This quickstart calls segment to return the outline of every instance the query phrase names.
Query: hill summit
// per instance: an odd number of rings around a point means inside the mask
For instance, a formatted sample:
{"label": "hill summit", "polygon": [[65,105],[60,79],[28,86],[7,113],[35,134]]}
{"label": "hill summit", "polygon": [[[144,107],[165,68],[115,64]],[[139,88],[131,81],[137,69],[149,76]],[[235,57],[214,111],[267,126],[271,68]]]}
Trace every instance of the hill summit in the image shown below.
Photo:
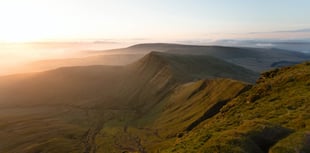
{"label": "hill summit", "polygon": [[239,66],[229,63],[223,60],[218,59],[208,55],[191,55],[177,54],[158,52],[151,52],[137,62],[133,64],[139,69],[147,70],[154,69],[155,71],[159,71],[158,69],[164,68],[168,68],[177,78],[181,80],[188,79],[185,81],[189,81],[194,79],[211,78],[229,78],[242,81],[249,82],[254,82],[258,75],[257,73]]}

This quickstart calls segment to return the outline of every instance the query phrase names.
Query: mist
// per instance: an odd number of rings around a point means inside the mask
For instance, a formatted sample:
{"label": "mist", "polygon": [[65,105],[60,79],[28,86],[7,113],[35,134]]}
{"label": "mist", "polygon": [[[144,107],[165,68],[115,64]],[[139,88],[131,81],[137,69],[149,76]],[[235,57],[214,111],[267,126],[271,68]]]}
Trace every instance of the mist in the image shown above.
{"label": "mist", "polygon": [[132,43],[120,42],[110,42],[98,41],[96,42],[44,42],[22,43],[0,43],[0,75],[4,75],[23,72],[24,71],[20,69],[25,65],[36,61],[56,59],[77,58],[89,56],[89,51],[99,51],[117,48],[127,47]]}

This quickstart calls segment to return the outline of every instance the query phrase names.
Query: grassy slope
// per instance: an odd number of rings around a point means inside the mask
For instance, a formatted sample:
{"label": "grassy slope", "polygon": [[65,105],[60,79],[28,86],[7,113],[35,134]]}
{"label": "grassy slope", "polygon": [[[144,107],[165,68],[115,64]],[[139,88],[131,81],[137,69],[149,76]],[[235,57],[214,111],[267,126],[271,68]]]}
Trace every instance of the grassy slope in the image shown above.
{"label": "grassy slope", "polygon": [[[173,144],[175,140],[175,138],[182,134],[192,123],[203,117],[205,113],[213,110],[215,105],[223,101],[234,98],[236,96],[244,89],[248,87],[248,85],[237,81],[226,79],[217,79],[213,80],[202,80],[182,85],[173,90],[172,94],[168,96],[164,99],[150,111],[144,114],[143,116],[134,118],[128,114],[105,124],[96,138],[98,147],[99,147],[98,152],[120,152],[125,151],[156,152],[164,148]],[[134,120],[129,121],[127,120],[131,118]],[[226,92],[221,92],[224,88]],[[105,150],[108,145],[109,150]]]}
{"label": "grassy slope", "polygon": [[273,153],[288,152],[309,152],[310,146],[309,138],[310,126],[310,116],[309,111],[310,105],[310,64],[306,63],[295,66],[279,69],[264,73],[253,88],[230,101],[216,116],[204,121],[201,125],[177,140],[177,142],[172,148],[167,150],[167,152],[257,152],[269,152]]}
{"label": "grassy slope", "polygon": [[25,153],[44,152],[54,153],[65,152],[69,152],[82,153],[84,149],[83,141],[84,135],[90,125],[87,122],[87,118],[83,110],[73,109],[69,109],[62,107],[35,107],[33,108],[21,108],[1,109],[0,126],[1,131],[0,134],[0,152],[18,153],[21,152]]}
{"label": "grassy slope", "polygon": [[[100,152],[139,151],[151,150],[156,146],[152,144],[162,145],[164,140],[170,135],[175,135],[175,133],[163,133],[168,128],[155,120],[160,114],[165,104],[172,100],[167,99],[176,87],[192,79],[197,79],[197,75],[201,77],[209,77],[214,73],[200,73],[209,70],[208,65],[216,66],[218,63],[220,68],[230,67],[232,71],[236,70],[237,74],[242,76],[242,68],[208,57],[187,56],[177,56],[152,53],[140,61],[126,67],[101,66],[73,67],[62,68],[41,73],[2,77],[0,81],[0,88],[1,110],[5,115],[1,117],[1,130],[0,139],[0,151],[5,152],[92,152]],[[232,98],[240,88],[241,90],[243,85],[234,81],[228,81],[229,85],[236,86],[227,97]],[[180,127],[185,128],[192,121],[202,116],[198,113]],[[203,64],[190,62],[195,59],[206,60]],[[256,74],[247,70],[243,72],[246,81],[248,74]],[[188,62],[189,68],[182,69],[184,63]],[[199,88],[199,82],[191,89]],[[4,141],[8,136],[11,141]],[[187,73],[191,69],[196,71]],[[231,75],[229,71],[225,76]],[[218,102],[216,98],[212,103]]]}

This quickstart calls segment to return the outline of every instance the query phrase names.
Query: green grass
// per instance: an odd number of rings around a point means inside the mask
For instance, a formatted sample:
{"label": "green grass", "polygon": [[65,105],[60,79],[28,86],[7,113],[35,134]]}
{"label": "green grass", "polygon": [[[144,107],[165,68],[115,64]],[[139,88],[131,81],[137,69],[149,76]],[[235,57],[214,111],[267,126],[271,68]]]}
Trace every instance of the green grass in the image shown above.
{"label": "green grass", "polygon": [[[261,150],[261,152],[285,152],[303,151],[307,152],[309,143],[308,137],[310,122],[310,115],[309,111],[310,105],[310,87],[308,83],[310,79],[310,63],[305,63],[293,67],[276,70],[264,73],[258,83],[249,90],[231,101],[221,109],[221,112],[211,119],[204,121],[203,125],[195,129],[183,137],[175,146],[168,150],[168,152],[174,150],[177,152],[248,152],[260,152],[255,150]],[[213,135],[205,142],[203,146],[197,145],[206,133]]]}
{"label": "green grass", "polygon": [[[40,152],[57,152],[61,153],[70,152],[75,153],[82,152],[83,148],[81,142],[84,138],[84,134],[88,128],[79,124],[71,122],[77,118],[81,118],[83,116],[77,116],[65,111],[58,111],[63,109],[61,108],[50,108],[38,107],[36,108],[22,108],[6,109],[1,111],[0,136],[0,152],[23,152],[27,153]],[[64,118],[64,116],[69,116],[72,118]]]}

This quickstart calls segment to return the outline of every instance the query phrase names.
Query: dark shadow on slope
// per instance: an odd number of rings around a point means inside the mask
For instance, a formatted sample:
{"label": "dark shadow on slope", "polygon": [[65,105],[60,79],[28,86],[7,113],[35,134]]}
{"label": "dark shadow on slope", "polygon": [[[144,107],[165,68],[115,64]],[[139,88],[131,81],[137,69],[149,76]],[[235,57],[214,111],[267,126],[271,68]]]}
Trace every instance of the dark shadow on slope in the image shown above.
{"label": "dark shadow on slope", "polygon": [[[227,104],[231,99],[227,99],[218,102],[209,109],[199,118],[188,126],[185,131],[190,131],[197,126],[202,122],[207,119],[212,117],[218,113],[219,113],[221,108]],[[197,93],[205,88],[207,84],[205,82],[203,83],[202,83],[200,87],[193,92],[188,98],[189,99]],[[236,97],[242,93],[249,90],[252,86],[250,85],[248,85],[238,92],[238,94],[234,97]]]}
{"label": "dark shadow on slope", "polygon": [[293,132],[292,130],[279,126],[272,126],[270,127],[266,126],[266,127],[262,129],[259,131],[252,131],[248,134],[252,141],[253,140],[256,145],[259,146],[264,153],[268,153],[270,148],[275,144],[282,139],[286,137]]}
{"label": "dark shadow on slope", "polygon": [[191,98],[199,92],[206,88],[207,84],[205,80],[200,86],[200,87],[195,90],[188,96],[187,100],[191,99]]}
{"label": "dark shadow on slope", "polygon": [[199,118],[188,126],[185,131],[190,131],[197,126],[203,121],[207,119],[212,117],[217,114],[224,105],[226,105],[229,100],[230,102],[230,99],[226,99],[228,100],[224,100],[217,103],[211,107],[208,111],[204,113],[204,115]]}
{"label": "dark shadow on slope", "polygon": [[300,61],[287,61],[283,60],[281,61],[275,62],[270,65],[270,66],[274,68],[278,68],[282,67],[295,65],[301,63]]}

